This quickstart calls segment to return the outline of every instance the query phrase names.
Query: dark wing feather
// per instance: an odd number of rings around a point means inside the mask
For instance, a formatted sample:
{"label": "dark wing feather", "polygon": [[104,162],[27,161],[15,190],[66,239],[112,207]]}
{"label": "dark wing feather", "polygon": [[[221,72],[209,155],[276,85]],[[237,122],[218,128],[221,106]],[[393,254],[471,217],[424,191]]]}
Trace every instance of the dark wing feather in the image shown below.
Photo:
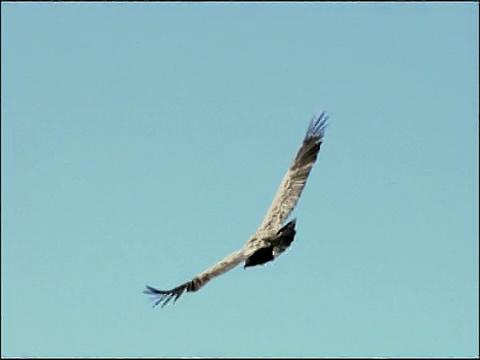
{"label": "dark wing feather", "polygon": [[210,280],[230,270],[246,259],[247,256],[240,250],[229,255],[219,262],[205,271],[198,275],[190,281],[180,285],[170,290],[159,290],[147,285],[144,293],[151,296],[155,307],[161,304],[162,308],[173,299],[174,304],[180,296],[186,292],[193,292],[198,290],[206,284]]}
{"label": "dark wing feather", "polygon": [[167,304],[174,298],[174,302],[183,294],[187,287],[187,282],[171,290],[165,291],[156,289],[150,286],[146,285],[146,290],[142,293],[152,296],[153,301],[154,303],[153,308],[161,304],[161,307],[163,307]]}
{"label": "dark wing feather", "polygon": [[255,238],[266,238],[277,232],[293,210],[305,186],[307,179],[316,160],[323,140],[326,128],[328,124],[328,117],[325,112],[321,112],[313,117],[308,128],[302,144],[295,157],[293,162],[287,172],[284,176],[270,207],[267,212],[262,223],[256,231]]}

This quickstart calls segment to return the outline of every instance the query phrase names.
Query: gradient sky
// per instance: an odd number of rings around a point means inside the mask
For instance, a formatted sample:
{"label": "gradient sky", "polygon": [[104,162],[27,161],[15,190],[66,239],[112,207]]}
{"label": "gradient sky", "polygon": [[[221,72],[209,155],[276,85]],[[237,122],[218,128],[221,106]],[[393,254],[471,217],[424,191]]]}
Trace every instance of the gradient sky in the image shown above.
{"label": "gradient sky", "polygon": [[[253,3],[249,4],[213,3],[1,3],[1,121],[2,241],[1,248],[2,356],[202,356],[224,357],[269,356],[478,356],[479,257],[478,96],[478,5],[474,3]],[[332,116],[324,145],[296,209],[297,235],[293,246],[273,263],[244,271],[241,266],[214,280],[197,293],[184,295],[174,306],[152,309],[152,303],[142,292],[146,284],[166,289],[187,281],[245,243],[261,221],[284,174],[296,153],[312,115],[322,108]]]}

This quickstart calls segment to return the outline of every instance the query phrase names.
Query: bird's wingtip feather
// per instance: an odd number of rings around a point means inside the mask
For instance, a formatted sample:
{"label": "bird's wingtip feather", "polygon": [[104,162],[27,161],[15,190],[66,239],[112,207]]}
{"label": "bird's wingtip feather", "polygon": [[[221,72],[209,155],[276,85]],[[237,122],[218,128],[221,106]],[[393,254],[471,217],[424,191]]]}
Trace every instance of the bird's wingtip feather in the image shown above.
{"label": "bird's wingtip feather", "polygon": [[155,307],[161,304],[162,309],[166,305],[173,299],[174,304],[177,300],[183,293],[186,289],[186,284],[183,284],[174,289],[166,291],[157,289],[150,286],[146,285],[146,288],[143,293],[150,296],[154,304],[153,307]]}
{"label": "bird's wingtip feather", "polygon": [[150,286],[146,285],[146,289],[142,292],[145,294],[151,297],[151,299],[153,302],[153,307],[155,307],[159,305],[163,302],[164,302],[161,307],[165,306],[170,300],[169,296],[169,292],[156,289]]}
{"label": "bird's wingtip feather", "polygon": [[307,131],[306,136],[307,138],[316,136],[320,138],[323,138],[325,131],[326,128],[329,124],[329,118],[328,114],[324,111],[319,111],[313,116]]}

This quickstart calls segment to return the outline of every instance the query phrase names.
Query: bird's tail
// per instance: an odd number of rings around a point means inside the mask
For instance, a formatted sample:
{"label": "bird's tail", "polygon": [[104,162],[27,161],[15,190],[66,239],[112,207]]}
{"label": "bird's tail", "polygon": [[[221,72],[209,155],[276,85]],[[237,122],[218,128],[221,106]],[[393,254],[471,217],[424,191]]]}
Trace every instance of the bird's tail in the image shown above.
{"label": "bird's tail", "polygon": [[291,232],[295,233],[296,218],[295,218],[289,222],[280,229],[277,233],[278,234],[284,234],[288,232],[291,233]]}
{"label": "bird's tail", "polygon": [[273,250],[273,254],[275,258],[286,250],[290,246],[294,239],[296,233],[295,228],[296,223],[296,219],[293,219],[284,226],[278,231],[277,235],[273,241],[274,245]]}

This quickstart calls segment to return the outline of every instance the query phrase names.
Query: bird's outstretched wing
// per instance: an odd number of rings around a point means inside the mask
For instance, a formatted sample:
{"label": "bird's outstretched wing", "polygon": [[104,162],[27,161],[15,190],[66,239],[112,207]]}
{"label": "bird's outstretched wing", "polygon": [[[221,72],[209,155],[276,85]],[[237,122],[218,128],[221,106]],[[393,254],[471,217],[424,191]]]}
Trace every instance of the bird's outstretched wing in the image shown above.
{"label": "bird's outstretched wing", "polygon": [[159,290],[147,285],[144,293],[151,296],[154,303],[154,307],[161,305],[162,308],[169,303],[173,298],[174,302],[186,291],[189,292],[197,291],[212,279],[232,269],[247,258],[243,251],[240,250],[229,255],[219,262],[195,277],[193,279],[170,290]]}
{"label": "bird's outstretched wing", "polygon": [[[250,238],[242,249],[229,255],[213,266],[195,277],[191,280],[170,290],[159,290],[147,285],[144,293],[153,297],[154,307],[159,305],[164,306],[172,300],[175,302],[183,293],[197,291],[212,279],[232,269],[245,260],[263,246],[269,238],[278,239],[274,236],[278,231],[295,206],[305,185],[307,178],[316,159],[323,139],[328,117],[324,112],[314,116],[309,126],[302,145],[289,169],[284,177],[269,209],[262,223],[255,234]],[[274,252],[278,254],[284,251],[293,241],[295,220],[285,226],[285,230],[293,226],[293,232],[282,238],[274,245]]]}
{"label": "bird's outstretched wing", "polygon": [[315,115],[311,121],[302,144],[295,157],[292,164],[283,178],[271,205],[266,214],[263,221],[256,231],[254,238],[265,238],[277,232],[293,210],[305,186],[307,179],[316,160],[323,140],[326,128],[328,124],[328,117],[324,111]]}

